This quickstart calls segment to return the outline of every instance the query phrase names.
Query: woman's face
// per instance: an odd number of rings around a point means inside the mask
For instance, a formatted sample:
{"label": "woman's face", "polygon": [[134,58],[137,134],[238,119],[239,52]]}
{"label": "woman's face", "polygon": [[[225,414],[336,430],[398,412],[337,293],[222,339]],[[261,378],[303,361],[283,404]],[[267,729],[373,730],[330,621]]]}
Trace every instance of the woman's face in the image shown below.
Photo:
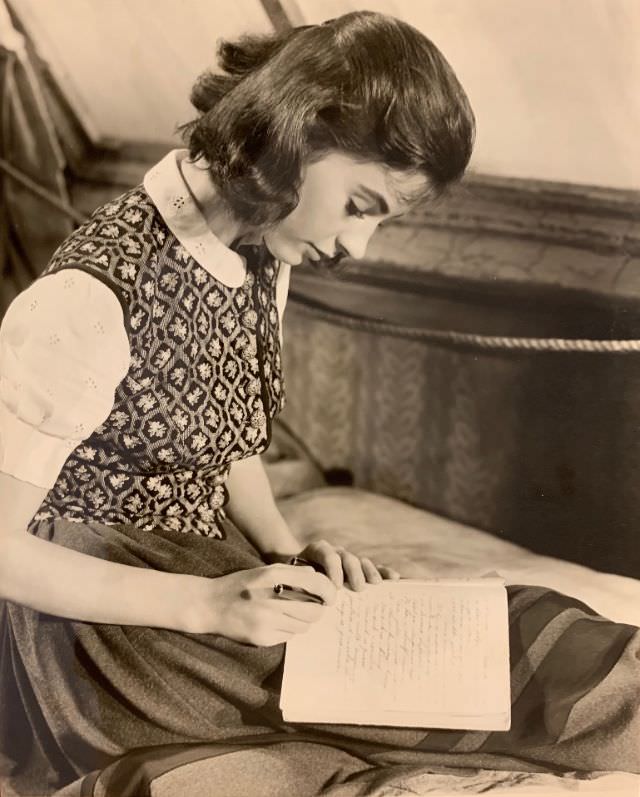
{"label": "woman's face", "polygon": [[264,234],[264,242],[274,258],[296,266],[304,260],[318,261],[342,254],[352,258],[363,258],[371,235],[382,221],[405,212],[410,205],[400,197],[416,195],[425,190],[427,181],[424,176],[402,171],[395,171],[382,164],[359,161],[343,153],[332,152],[308,165],[303,175],[299,204],[290,214]]}

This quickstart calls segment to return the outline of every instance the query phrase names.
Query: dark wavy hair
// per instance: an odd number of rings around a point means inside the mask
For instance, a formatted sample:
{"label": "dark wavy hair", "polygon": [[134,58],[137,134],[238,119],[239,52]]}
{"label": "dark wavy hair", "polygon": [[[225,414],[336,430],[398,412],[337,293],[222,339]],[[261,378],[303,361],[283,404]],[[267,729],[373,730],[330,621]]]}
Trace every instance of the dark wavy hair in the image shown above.
{"label": "dark wavy hair", "polygon": [[191,102],[199,112],[198,118],[180,128],[193,159],[203,156],[209,161],[212,180],[237,217],[254,226],[267,226],[284,218],[297,206],[303,166],[333,149],[363,160],[383,163],[394,169],[422,173],[428,177],[428,196],[437,196],[462,176],[471,155],[475,129],[474,116],[467,97],[449,64],[431,41],[409,24],[385,15],[366,11],[350,13],[319,25],[304,26],[267,36],[248,35],[234,42],[222,41],[217,51],[222,74],[207,71],[200,76],[191,91]]}

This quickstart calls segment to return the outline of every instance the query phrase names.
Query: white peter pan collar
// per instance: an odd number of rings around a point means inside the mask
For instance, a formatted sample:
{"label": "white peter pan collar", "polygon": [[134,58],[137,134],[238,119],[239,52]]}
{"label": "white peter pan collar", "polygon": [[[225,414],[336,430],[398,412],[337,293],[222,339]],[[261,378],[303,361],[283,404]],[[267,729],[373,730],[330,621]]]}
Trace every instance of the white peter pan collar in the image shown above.
{"label": "white peter pan collar", "polygon": [[213,276],[228,287],[240,287],[244,282],[246,275],[246,260],[224,244],[210,229],[196,202],[202,205],[215,197],[215,189],[209,177],[204,159],[194,162],[190,160],[188,150],[177,149],[170,152],[147,172],[143,180],[144,188],[169,228],[179,242],[196,261]]}

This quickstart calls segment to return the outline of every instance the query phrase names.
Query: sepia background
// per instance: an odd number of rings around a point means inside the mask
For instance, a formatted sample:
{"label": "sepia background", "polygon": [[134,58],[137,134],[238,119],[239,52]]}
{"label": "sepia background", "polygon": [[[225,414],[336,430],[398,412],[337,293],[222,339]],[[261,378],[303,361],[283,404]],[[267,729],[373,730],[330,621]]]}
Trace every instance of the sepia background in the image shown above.
{"label": "sepia background", "polygon": [[178,141],[175,126],[191,119],[188,91],[197,73],[213,66],[217,39],[317,22],[360,7],[395,14],[427,33],[446,55],[469,94],[478,120],[477,144],[468,177],[448,198],[379,231],[367,255],[337,284],[300,269],[294,276],[286,324],[287,423],[330,478],[399,499],[545,553],[625,575],[640,575],[635,526],[640,515],[640,353],[640,233],[640,102],[640,4],[635,0],[251,0],[102,0],[12,0],[0,3],[0,62],[2,86],[0,297],[3,308],[36,277],[59,242],[100,203],[140,181],[146,169]]}

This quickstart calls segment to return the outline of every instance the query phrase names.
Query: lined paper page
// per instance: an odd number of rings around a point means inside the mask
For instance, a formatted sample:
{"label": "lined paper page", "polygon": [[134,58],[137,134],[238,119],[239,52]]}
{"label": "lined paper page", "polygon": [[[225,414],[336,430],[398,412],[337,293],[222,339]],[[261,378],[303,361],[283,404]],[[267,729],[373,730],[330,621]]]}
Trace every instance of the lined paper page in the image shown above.
{"label": "lined paper page", "polygon": [[502,729],[508,727],[510,706],[507,603],[505,586],[500,579],[480,579],[471,581],[389,582],[368,587],[360,594],[341,589],[336,606],[328,608],[320,622],[287,644],[281,703],[285,719],[292,721],[333,722],[439,727]]}

